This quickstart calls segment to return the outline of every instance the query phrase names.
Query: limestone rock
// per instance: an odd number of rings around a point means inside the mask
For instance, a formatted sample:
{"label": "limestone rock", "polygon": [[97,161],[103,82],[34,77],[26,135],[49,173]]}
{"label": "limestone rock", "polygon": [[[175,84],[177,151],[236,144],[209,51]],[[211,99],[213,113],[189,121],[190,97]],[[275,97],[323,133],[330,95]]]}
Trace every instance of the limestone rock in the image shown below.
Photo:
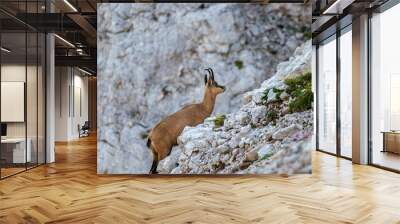
{"label": "limestone rock", "polygon": [[302,128],[295,124],[293,124],[287,127],[278,129],[272,136],[273,139],[281,140],[292,135],[296,132],[300,130]]}
{"label": "limestone rock", "polygon": [[273,146],[271,144],[267,144],[263,146],[258,150],[257,154],[258,152],[258,157],[261,158],[262,158],[267,155],[273,154],[273,150],[274,150]]}
{"label": "limestone rock", "polygon": [[243,126],[248,124],[248,123],[250,120],[250,118],[247,112],[241,111],[240,111],[236,114],[235,118],[238,122],[239,124]]}
{"label": "limestone rock", "polygon": [[246,161],[252,162],[258,159],[258,154],[256,150],[254,150],[249,152],[246,154],[245,162]]}
{"label": "limestone rock", "polygon": [[[313,130],[313,114],[311,110],[294,113],[281,113],[286,110],[287,96],[281,103],[279,115],[274,125],[264,123],[267,115],[266,107],[253,101],[253,93],[257,94],[269,80],[265,80],[261,87],[246,94],[250,97],[248,102],[237,111],[226,115],[225,123],[223,128],[215,129],[212,123],[206,122],[195,127],[186,127],[178,139],[179,147],[182,151],[178,161],[178,166],[169,173],[225,174],[230,173],[256,173],[260,174],[277,173],[283,174],[304,173],[310,172],[311,168],[309,151],[311,147],[307,145]],[[302,64],[294,64],[299,67],[290,70],[303,71],[309,67],[309,62]],[[307,51],[301,50],[305,54],[300,54],[290,60],[297,62],[300,58],[310,56]],[[310,49],[311,45],[307,42],[302,48]],[[288,77],[278,71],[281,77]],[[290,67],[292,63],[284,63]],[[276,85],[282,82],[276,81]]]}
{"label": "limestone rock", "polygon": [[157,169],[158,173],[162,174],[164,173],[168,174],[169,173],[175,168],[178,166],[178,159],[180,155],[181,152],[179,148],[175,146],[176,147],[173,147],[169,156],[159,162]]}

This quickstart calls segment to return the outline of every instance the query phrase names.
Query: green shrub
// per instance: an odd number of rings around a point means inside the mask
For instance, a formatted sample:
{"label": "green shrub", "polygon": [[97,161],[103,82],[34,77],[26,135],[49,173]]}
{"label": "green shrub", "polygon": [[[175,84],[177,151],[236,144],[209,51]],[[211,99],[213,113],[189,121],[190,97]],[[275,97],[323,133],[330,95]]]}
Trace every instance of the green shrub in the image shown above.
{"label": "green shrub", "polygon": [[262,98],[261,99],[263,103],[267,103],[268,99],[268,94],[270,90],[271,89],[265,89],[263,92]]}
{"label": "green shrub", "polygon": [[313,96],[311,81],[311,72],[307,72],[299,76],[293,78],[289,78],[284,81],[287,87],[286,90],[291,99],[289,102],[289,111],[293,113],[294,112],[300,112],[311,109],[312,108]]}
{"label": "green shrub", "polygon": [[270,109],[272,110],[268,110],[266,115],[268,123],[269,122],[275,122],[276,120],[277,118],[278,120],[278,112],[276,110]]}
{"label": "green shrub", "polygon": [[[275,87],[273,87],[272,90],[275,94],[275,98],[274,101],[281,101],[280,97],[281,95],[284,91],[284,90],[279,89]],[[268,94],[271,89],[266,89],[265,91],[264,89],[263,95],[261,99],[264,104],[266,104],[268,100]]]}
{"label": "green shrub", "polygon": [[234,63],[236,67],[240,70],[244,67],[244,65],[243,61],[239,60],[236,60]]}
{"label": "green shrub", "polygon": [[214,123],[215,127],[220,127],[224,125],[224,121],[226,117],[225,115],[219,115],[214,119]]}
{"label": "green shrub", "polygon": [[312,108],[313,96],[313,94],[310,87],[310,89],[305,89],[301,91],[296,91],[296,97],[292,99],[289,103],[289,108],[290,112],[300,112],[308,110]]}
{"label": "green shrub", "polygon": [[288,78],[284,80],[285,85],[287,86],[286,91],[289,95],[292,95],[292,91],[293,92],[298,89],[303,89],[306,85],[310,84],[311,86],[311,72],[307,72],[299,76],[292,78]]}
{"label": "green shrub", "polygon": [[275,87],[272,88],[274,89],[272,89],[275,94],[275,100],[280,101],[281,100],[280,97],[283,91],[284,93],[284,90],[279,89]]}

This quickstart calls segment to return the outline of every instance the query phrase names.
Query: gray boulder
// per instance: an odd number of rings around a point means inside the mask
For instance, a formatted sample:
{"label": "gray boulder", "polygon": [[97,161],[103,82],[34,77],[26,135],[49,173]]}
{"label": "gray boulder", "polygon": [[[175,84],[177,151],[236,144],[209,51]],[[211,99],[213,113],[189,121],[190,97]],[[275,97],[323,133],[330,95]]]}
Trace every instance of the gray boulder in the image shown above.
{"label": "gray boulder", "polygon": [[293,124],[289,126],[284,128],[278,128],[278,129],[272,136],[273,139],[281,140],[285,138],[289,137],[300,130],[301,130],[301,127],[295,124]]}

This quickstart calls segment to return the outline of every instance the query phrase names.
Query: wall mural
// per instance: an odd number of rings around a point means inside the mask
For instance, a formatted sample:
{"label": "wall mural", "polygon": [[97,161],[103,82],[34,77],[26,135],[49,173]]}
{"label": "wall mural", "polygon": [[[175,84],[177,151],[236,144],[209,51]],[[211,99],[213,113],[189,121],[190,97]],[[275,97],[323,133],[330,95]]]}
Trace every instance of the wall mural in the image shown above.
{"label": "wall mural", "polygon": [[163,4],[101,3],[98,8],[98,174],[287,174],[311,172],[311,142],[313,130],[313,94],[311,86],[311,6],[306,4]]}

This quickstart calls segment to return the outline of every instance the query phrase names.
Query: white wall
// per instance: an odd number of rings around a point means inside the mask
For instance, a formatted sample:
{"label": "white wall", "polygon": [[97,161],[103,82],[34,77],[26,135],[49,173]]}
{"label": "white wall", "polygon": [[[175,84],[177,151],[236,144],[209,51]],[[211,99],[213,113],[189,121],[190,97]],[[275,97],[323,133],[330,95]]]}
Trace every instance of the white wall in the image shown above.
{"label": "white wall", "polygon": [[69,98],[68,94],[68,90],[70,82],[70,78],[68,75],[69,68],[65,67],[56,67],[55,70],[55,141],[66,141],[68,138],[68,119],[69,115],[68,106],[69,108],[68,102]]}
{"label": "white wall", "polygon": [[55,94],[55,141],[67,141],[79,138],[78,125],[83,125],[88,119],[88,78],[81,72],[75,68],[69,67],[56,67]]}
{"label": "white wall", "polygon": [[[29,86],[27,89],[27,106],[28,134],[28,138],[31,132],[30,129],[35,130],[35,137],[36,135],[36,122],[37,118],[36,111],[37,104],[36,86],[37,81],[32,78],[32,76],[36,77],[36,66],[29,66],[14,64],[7,64],[1,66],[1,82],[12,82],[14,81],[23,82],[27,83],[26,82],[25,78],[27,70],[28,82]],[[25,137],[25,122],[7,122],[7,133],[8,137]],[[0,108],[3,110],[7,110],[7,108]]]}
{"label": "white wall", "polygon": [[[26,120],[19,122],[7,122],[7,137],[12,138],[23,138],[27,136],[31,143],[30,147],[32,151],[32,161],[35,162],[38,157],[40,163],[44,163],[45,137],[45,132],[44,128],[45,124],[44,107],[45,105],[44,100],[45,96],[44,95],[45,91],[44,86],[44,74],[41,66],[31,65],[25,66],[25,64],[18,64],[3,64],[1,67],[1,82],[24,82],[26,86],[26,108],[25,105],[20,109],[22,114],[26,112]],[[6,111],[9,110],[13,110],[13,108],[7,107],[1,107],[2,112],[13,113],[13,111]],[[7,95],[1,97],[7,98]]]}
{"label": "white wall", "polygon": [[[18,81],[25,82],[26,69],[25,65],[20,65],[16,64],[12,65],[10,64],[8,65],[2,65],[1,68],[1,81]],[[25,137],[25,122],[10,122],[8,123],[7,124],[7,137]],[[1,108],[2,110],[6,110],[8,108]],[[31,70],[31,67],[28,67],[28,71]]]}

